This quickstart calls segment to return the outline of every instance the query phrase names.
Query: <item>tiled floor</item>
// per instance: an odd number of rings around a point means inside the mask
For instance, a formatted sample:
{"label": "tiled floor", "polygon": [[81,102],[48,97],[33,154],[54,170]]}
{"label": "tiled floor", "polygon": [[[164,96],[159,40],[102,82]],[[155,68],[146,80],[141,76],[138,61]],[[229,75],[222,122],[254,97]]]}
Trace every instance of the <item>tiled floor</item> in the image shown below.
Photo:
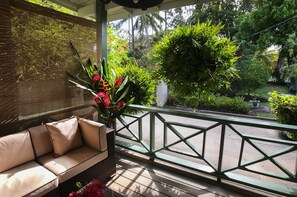
{"label": "tiled floor", "polygon": [[242,197],[244,196],[231,191],[203,182],[184,177],[154,166],[149,165],[147,164],[123,155],[117,155],[117,173],[107,184],[108,187],[116,191],[120,192],[126,196],[131,197],[146,196],[150,197],[161,196],[159,197],[168,196],[178,196],[185,197],[196,196],[203,197],[226,196]]}

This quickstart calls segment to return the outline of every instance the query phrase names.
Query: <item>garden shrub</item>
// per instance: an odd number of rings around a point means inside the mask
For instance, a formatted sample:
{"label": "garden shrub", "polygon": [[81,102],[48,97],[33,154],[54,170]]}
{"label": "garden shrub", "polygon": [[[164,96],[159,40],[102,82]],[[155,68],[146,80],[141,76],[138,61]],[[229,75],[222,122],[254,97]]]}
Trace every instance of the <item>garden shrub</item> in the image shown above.
{"label": "garden shrub", "polygon": [[212,94],[208,96],[204,95],[205,96],[194,96],[182,97],[178,96],[177,99],[177,103],[184,105],[188,107],[202,109],[212,110],[228,112],[235,113],[246,114],[249,112],[250,106],[245,102],[243,97],[237,97],[233,98],[222,96],[217,96]]}
{"label": "garden shrub", "polygon": [[[127,84],[128,84],[129,88],[129,93],[125,96],[124,100],[129,100],[134,97],[135,98],[133,104],[141,105],[146,106],[150,106],[155,98],[155,90],[156,84],[155,80],[153,80],[151,76],[145,68],[138,67],[137,65],[130,64],[124,67],[119,67],[115,68],[115,72],[120,75],[124,77],[128,76],[129,80]],[[133,110],[129,107],[128,112],[129,113],[135,113],[138,111]]]}
{"label": "garden shrub", "polygon": [[160,76],[164,78],[168,84],[173,86],[176,93],[182,95],[193,95],[198,91],[204,94],[221,88],[229,85],[229,80],[236,75],[236,70],[234,69],[234,65],[237,59],[236,54],[237,47],[230,39],[225,37],[220,34],[220,30],[224,27],[221,25],[213,25],[210,23],[202,23],[195,26],[185,26],[177,28],[164,37],[161,41],[154,45],[153,52],[153,56],[158,62]]}
{"label": "garden shrub", "polygon": [[248,57],[243,57],[237,61],[236,67],[238,70],[238,75],[241,77],[234,80],[231,86],[231,89],[237,94],[241,94],[246,92],[249,96],[256,89],[263,87],[266,85],[272,73],[272,71],[269,66],[268,64],[267,64],[262,60],[252,56],[246,56]]}
{"label": "garden shrub", "polygon": [[[274,92],[271,93],[271,97],[269,99],[270,104],[272,108],[275,112],[276,118],[278,122],[284,124],[297,125],[297,96],[295,95],[281,95],[274,91]],[[297,133],[293,134],[293,133],[288,132],[287,136],[291,139],[297,140]]]}

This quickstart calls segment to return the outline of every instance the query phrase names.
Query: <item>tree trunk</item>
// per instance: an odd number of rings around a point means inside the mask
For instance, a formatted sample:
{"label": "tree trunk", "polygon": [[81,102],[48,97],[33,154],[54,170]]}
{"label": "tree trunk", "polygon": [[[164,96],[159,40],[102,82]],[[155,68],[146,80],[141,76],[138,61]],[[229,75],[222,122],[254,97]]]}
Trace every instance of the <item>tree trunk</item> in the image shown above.
{"label": "tree trunk", "polygon": [[283,80],[281,78],[281,72],[280,72],[282,67],[285,65],[284,52],[285,54],[283,47],[282,47],[280,51],[279,56],[277,61],[277,65],[275,69],[274,74],[278,83],[283,82]]}
{"label": "tree trunk", "polygon": [[132,26],[131,24],[132,32],[132,50],[136,49],[135,48],[135,43],[134,32],[134,28],[133,15],[131,18],[131,22]]}
{"label": "tree trunk", "polygon": [[151,45],[149,37],[148,27],[149,26],[145,25],[145,32],[146,36],[145,34],[148,48],[151,48]]}

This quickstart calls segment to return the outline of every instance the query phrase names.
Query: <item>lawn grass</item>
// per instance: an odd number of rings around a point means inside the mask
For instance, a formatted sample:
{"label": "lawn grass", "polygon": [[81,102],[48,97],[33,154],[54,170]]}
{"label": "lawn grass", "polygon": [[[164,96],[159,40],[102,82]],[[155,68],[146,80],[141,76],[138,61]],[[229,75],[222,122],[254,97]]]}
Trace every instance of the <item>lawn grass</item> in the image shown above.
{"label": "lawn grass", "polygon": [[256,97],[260,98],[267,99],[270,97],[269,93],[275,91],[276,91],[280,94],[286,94],[288,93],[288,89],[287,86],[273,85],[266,85],[265,87],[254,90],[253,94],[257,96]]}
{"label": "lawn grass", "polygon": [[276,117],[274,113],[259,112],[258,112],[255,114],[259,117],[268,118],[274,118],[275,120]]}

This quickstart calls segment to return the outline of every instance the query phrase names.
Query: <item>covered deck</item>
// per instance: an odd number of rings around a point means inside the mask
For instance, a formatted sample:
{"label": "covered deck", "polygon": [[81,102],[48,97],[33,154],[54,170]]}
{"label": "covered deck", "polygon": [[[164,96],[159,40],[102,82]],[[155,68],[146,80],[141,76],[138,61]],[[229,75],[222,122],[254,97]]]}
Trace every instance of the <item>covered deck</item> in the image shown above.
{"label": "covered deck", "polygon": [[[256,120],[251,118],[201,112],[188,112],[177,110],[138,106],[131,106],[143,112],[134,116],[128,115],[118,118],[116,128],[117,173],[107,182],[107,186],[128,196],[254,196],[258,195],[267,196],[297,196],[297,142],[284,139],[279,135],[279,131],[284,130],[297,132],[297,126],[277,124],[273,121],[265,120]],[[24,129],[35,124],[72,115],[85,116],[89,118],[93,118],[97,115],[90,111],[90,104],[84,100],[81,93],[76,90],[69,90],[64,85],[68,86],[64,79],[41,85],[38,80],[34,83],[19,83],[17,76],[13,53],[10,16],[10,7],[33,12],[36,7],[19,4],[19,0],[5,0],[0,3],[0,13],[4,22],[0,24],[0,32],[6,35],[0,37],[0,69],[2,77],[0,82],[1,92],[0,97],[1,101],[0,106],[1,136],[18,129]],[[132,10],[111,4],[104,5],[102,0],[80,1],[64,0],[54,1],[77,12],[82,16],[96,17],[97,23],[80,19],[75,20],[80,24],[97,30],[97,48],[106,48],[106,35],[101,34],[106,31],[106,22],[124,17],[140,14],[141,10]],[[142,12],[153,11],[194,4],[198,2],[203,3],[208,1],[184,0],[164,0],[161,5]],[[41,9],[37,13],[47,17],[51,15],[59,20],[64,17],[67,22],[72,21],[72,17]],[[106,55],[106,51],[98,50],[97,58]],[[40,98],[31,97],[37,92],[39,93]],[[54,95],[48,95],[51,89]],[[103,9],[107,13],[98,11]],[[59,56],[48,57],[54,59]],[[65,97],[71,94],[71,98]],[[22,88],[27,88],[25,92]]]}

